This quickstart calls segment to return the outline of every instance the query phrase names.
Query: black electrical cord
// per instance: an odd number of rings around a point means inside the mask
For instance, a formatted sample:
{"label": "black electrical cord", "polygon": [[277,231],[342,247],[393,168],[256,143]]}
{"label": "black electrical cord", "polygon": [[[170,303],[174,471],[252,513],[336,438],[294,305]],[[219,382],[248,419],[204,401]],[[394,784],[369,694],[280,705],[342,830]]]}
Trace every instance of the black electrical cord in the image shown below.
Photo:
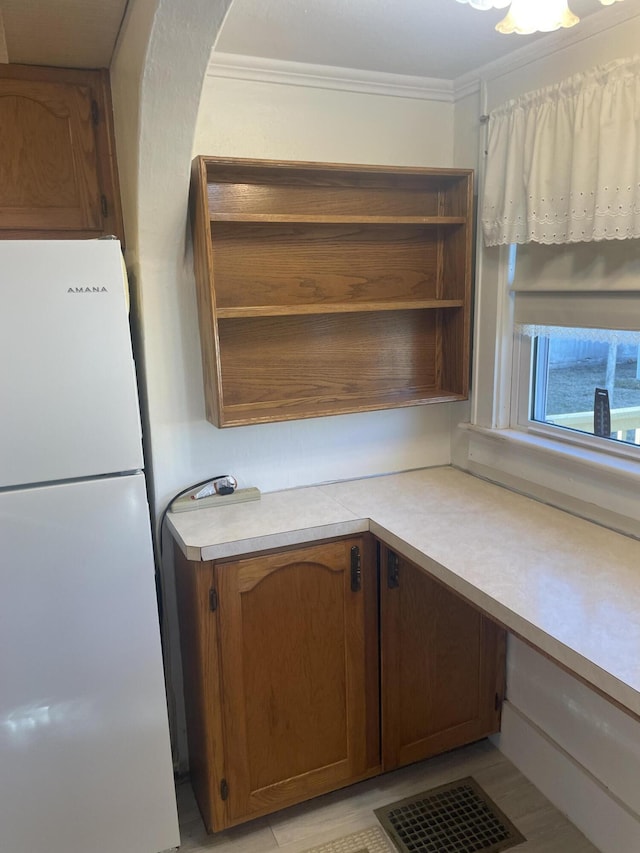
{"label": "black electrical cord", "polygon": [[167,503],[161,515],[160,519],[158,532],[159,546],[160,563],[162,563],[163,553],[163,531],[167,513],[174,501],[191,491],[205,485],[213,480],[220,479],[229,475],[224,474],[222,475],[215,475],[197,483],[192,484],[174,495]]}
{"label": "black electrical cord", "polygon": [[158,548],[159,558],[158,565],[155,575],[156,595],[160,626],[163,624],[164,612],[164,596],[162,586],[163,539],[163,533],[167,513],[174,501],[191,491],[205,485],[211,481],[228,475],[216,475],[189,486],[174,495],[167,503],[160,517],[158,528]]}
{"label": "black electrical cord", "polygon": [[[162,586],[163,534],[166,517],[168,511],[175,500],[193,490],[205,485],[212,480],[225,475],[218,475],[215,477],[210,477],[204,480],[189,486],[174,495],[167,503],[160,517],[158,528],[158,554],[159,558],[155,573],[155,581],[157,602],[163,657],[166,653],[165,647],[164,624],[164,592]],[[167,682],[167,689],[171,704],[174,710],[173,713],[175,719],[175,699],[170,676]]]}

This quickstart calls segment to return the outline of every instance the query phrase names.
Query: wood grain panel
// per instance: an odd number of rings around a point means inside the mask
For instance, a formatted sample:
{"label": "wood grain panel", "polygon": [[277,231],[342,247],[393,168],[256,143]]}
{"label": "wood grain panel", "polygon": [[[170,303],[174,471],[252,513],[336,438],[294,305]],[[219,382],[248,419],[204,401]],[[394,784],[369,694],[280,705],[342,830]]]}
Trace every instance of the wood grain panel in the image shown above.
{"label": "wood grain panel", "polygon": [[470,367],[469,350],[461,344],[469,333],[469,319],[466,311],[453,309],[439,309],[437,322],[438,336],[437,346],[438,350],[436,380],[437,387],[447,388],[464,396],[468,387]]}
{"label": "wood grain panel", "polygon": [[[318,317],[254,318],[219,321],[223,402],[224,407],[261,402],[270,404],[292,401],[360,397],[404,390],[435,388],[435,311],[417,312],[386,312],[372,315],[334,314]],[[345,372],[345,364],[349,364],[349,371]]]}
{"label": "wood grain panel", "polygon": [[[423,167],[379,166],[356,164],[268,160],[251,160],[204,157],[207,168],[207,183],[210,187],[211,209],[221,209],[219,203],[222,199],[231,206],[237,205],[237,212],[252,205],[251,213],[261,212],[254,207],[270,192],[274,193],[271,202],[290,194],[291,199],[296,199],[298,190],[317,192],[320,208],[326,203],[334,205],[332,198],[343,199],[355,209],[357,214],[368,214],[367,205],[382,189],[386,197],[384,213],[390,212],[389,200],[404,195],[419,205],[421,215],[433,215],[438,205],[438,194],[445,186],[450,200],[447,211],[449,215],[465,215],[465,203],[458,188],[462,184],[466,193],[467,171]],[[423,198],[418,202],[418,193]],[[255,191],[256,198],[250,198]]]}
{"label": "wood grain panel", "polygon": [[96,147],[98,162],[98,177],[101,193],[106,202],[106,211],[102,209],[102,235],[113,235],[119,238],[123,248],[127,245],[122,214],[113,113],[113,108],[110,84],[109,70],[105,68],[90,72],[92,76],[91,86],[94,99],[98,107],[98,121],[95,131]]}
{"label": "wood grain panel", "polygon": [[436,294],[436,253],[431,229],[382,226],[375,227],[324,225],[241,225],[213,224],[212,238],[215,249],[213,273],[218,307],[271,305],[299,303],[325,303],[434,298]]}
{"label": "wood grain panel", "polygon": [[442,196],[441,213],[446,216],[466,215],[470,217],[471,212],[473,209],[473,196],[474,192],[473,175],[470,176],[451,180]]}
{"label": "wood grain panel", "polygon": [[195,277],[198,302],[198,319],[205,393],[206,415],[210,422],[218,424],[222,422],[221,395],[220,355],[217,323],[215,318],[216,292],[213,286],[213,250],[210,238],[207,205],[204,186],[205,167],[201,160],[195,160],[192,167],[192,177],[190,191],[190,202],[192,225]]}
{"label": "wood grain panel", "polygon": [[496,693],[501,700],[503,685],[499,672],[503,664],[504,632],[474,608],[407,561],[400,559],[399,564],[399,586],[390,589],[383,572],[381,592],[383,762],[385,769],[401,766],[478,739],[499,729],[499,709],[496,705]]}
{"label": "wood grain panel", "polygon": [[427,403],[437,403],[457,401],[466,399],[465,395],[443,389],[413,389],[402,391],[395,390],[371,395],[355,395],[340,399],[320,397],[286,401],[275,403],[264,402],[227,407],[222,410],[220,426],[226,427],[239,425],[294,420],[359,412],[363,412],[421,405]]}
{"label": "wood grain panel", "polygon": [[[346,760],[348,755],[345,657],[347,640],[344,622],[344,577],[319,563],[307,562],[304,571],[294,563],[270,574],[258,596],[244,595],[242,604],[244,681],[251,700],[246,709],[247,749],[252,758],[249,784],[253,791],[279,781]],[[292,612],[305,615],[304,619],[291,619]],[[265,649],[269,649],[267,661],[263,654]]]}
{"label": "wood grain panel", "polygon": [[223,308],[217,307],[216,314],[218,319],[229,319],[257,317],[281,317],[303,315],[321,315],[341,313],[372,313],[403,310],[417,310],[426,309],[433,310],[441,308],[464,308],[463,300],[431,299],[403,299],[401,300],[358,301],[335,303],[293,303],[278,305],[271,305]]}
{"label": "wood grain panel", "polygon": [[209,200],[210,210],[228,213],[307,213],[311,210],[317,215],[338,215],[433,216],[438,214],[437,192],[427,191],[421,187],[395,187],[390,197],[388,187],[340,186],[318,186],[318,182],[301,185],[278,185],[257,183],[254,178],[252,182],[239,184],[219,183],[209,185]]}
{"label": "wood grain panel", "polygon": [[225,775],[224,762],[217,624],[209,605],[209,591],[214,585],[213,563],[188,562],[178,547],[174,545],[175,574],[180,633],[186,718],[188,735],[190,780],[205,824],[210,833],[227,823],[226,805],[219,795],[221,781]]}
{"label": "wood grain panel", "polygon": [[0,124],[5,130],[0,137],[0,227],[50,227],[53,220],[60,229],[100,229],[101,219],[96,154],[91,117],[91,94],[86,88],[0,79]]}
{"label": "wood grain panel", "polygon": [[233,821],[295,802],[372,773],[368,732],[368,698],[371,692],[369,668],[371,651],[365,640],[366,612],[364,590],[352,591],[350,581],[350,547],[364,547],[360,537],[265,556],[217,564],[216,575],[219,597],[220,649],[222,665],[224,734],[229,788],[229,819]]}
{"label": "wood grain panel", "polygon": [[465,226],[439,229],[443,254],[442,263],[442,292],[446,293],[449,298],[457,298],[465,300],[470,299],[471,274],[471,247],[472,223]]}
{"label": "wood grain panel", "polygon": [[13,65],[0,65],[0,164],[0,234],[3,238],[38,237],[93,237],[113,234],[124,242],[113,131],[108,71],[45,68]]}

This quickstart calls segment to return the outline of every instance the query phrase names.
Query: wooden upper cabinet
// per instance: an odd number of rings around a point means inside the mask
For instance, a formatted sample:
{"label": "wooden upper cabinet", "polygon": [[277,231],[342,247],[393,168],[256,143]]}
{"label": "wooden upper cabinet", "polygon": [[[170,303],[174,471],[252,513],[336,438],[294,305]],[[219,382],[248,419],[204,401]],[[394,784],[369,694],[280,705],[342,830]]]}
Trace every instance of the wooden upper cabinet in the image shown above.
{"label": "wooden upper cabinet", "polygon": [[246,160],[200,157],[194,161],[192,184],[192,221],[207,418],[219,427],[339,414],[464,399],[468,395],[469,364],[473,172],[465,170]]}
{"label": "wooden upper cabinet", "polygon": [[113,234],[123,240],[123,234],[112,128],[108,72],[49,69],[27,66],[0,65],[0,238],[59,237],[96,237]]}
{"label": "wooden upper cabinet", "polygon": [[383,547],[381,579],[381,687],[383,766],[388,770],[417,761],[479,739],[500,730],[500,712],[504,689],[505,632],[475,608],[410,563]]}

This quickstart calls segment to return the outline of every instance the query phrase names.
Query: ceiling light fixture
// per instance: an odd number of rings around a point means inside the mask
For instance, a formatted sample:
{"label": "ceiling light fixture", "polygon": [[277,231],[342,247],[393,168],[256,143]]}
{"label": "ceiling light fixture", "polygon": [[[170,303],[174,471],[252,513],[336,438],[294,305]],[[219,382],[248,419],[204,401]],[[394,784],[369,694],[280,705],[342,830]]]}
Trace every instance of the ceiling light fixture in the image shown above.
{"label": "ceiling light fixture", "polygon": [[[569,9],[568,0],[457,0],[458,2],[470,4],[473,8],[482,10],[499,9],[510,7],[505,17],[495,27],[498,32],[505,33],[530,34],[536,32],[547,32],[576,25],[580,19]],[[622,0],[600,0],[601,4],[607,6]]]}

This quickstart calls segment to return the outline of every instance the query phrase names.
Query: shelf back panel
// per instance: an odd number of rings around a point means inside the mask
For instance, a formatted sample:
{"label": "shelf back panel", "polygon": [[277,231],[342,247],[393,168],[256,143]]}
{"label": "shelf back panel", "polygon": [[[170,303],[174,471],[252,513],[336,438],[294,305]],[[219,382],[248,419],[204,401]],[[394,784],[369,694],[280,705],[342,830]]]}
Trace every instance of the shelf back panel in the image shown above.
{"label": "shelf back panel", "polygon": [[336,314],[319,317],[306,317],[229,319],[219,322],[223,406],[230,406],[321,398],[342,401],[349,398],[416,389],[435,389],[436,318],[433,311],[399,311],[373,315]]}
{"label": "shelf back panel", "polygon": [[435,234],[435,229],[414,228],[404,229],[393,226],[324,225],[224,224],[212,225],[213,273],[218,307],[307,304],[436,298],[437,250],[433,240],[427,239],[427,231]]}
{"label": "shelf back panel", "polygon": [[213,168],[209,167],[207,173],[207,196],[210,213],[243,214],[298,214],[366,216],[465,216],[468,212],[466,201],[470,184],[470,176],[466,172],[456,176],[442,174],[355,172],[341,170],[267,169],[263,168],[239,169]]}

